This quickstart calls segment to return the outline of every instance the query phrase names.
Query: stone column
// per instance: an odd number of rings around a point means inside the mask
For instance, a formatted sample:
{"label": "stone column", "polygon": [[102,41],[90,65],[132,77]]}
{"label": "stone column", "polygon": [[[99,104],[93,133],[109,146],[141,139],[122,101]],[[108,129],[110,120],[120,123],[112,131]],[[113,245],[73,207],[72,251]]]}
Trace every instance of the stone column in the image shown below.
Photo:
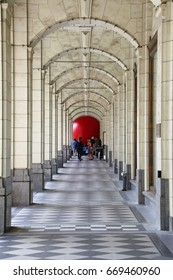
{"label": "stone column", "polygon": [[127,156],[127,144],[126,146],[127,141],[127,137],[126,133],[127,125],[126,121],[127,121],[127,89],[127,72],[124,73],[123,81],[124,79],[123,83],[122,87],[123,87],[122,106],[121,110],[122,118],[122,129],[121,127],[122,132],[121,139],[122,143],[123,163],[123,171],[125,171],[127,172],[126,168]]}
{"label": "stone column", "polygon": [[126,164],[127,180],[126,178],[127,185],[127,189],[130,189],[130,179],[135,177],[134,162],[134,115],[134,110],[135,110],[134,106],[135,102],[134,97],[134,75],[133,70],[129,70],[127,73],[127,87],[126,106]]}
{"label": "stone column", "polygon": [[69,140],[69,123],[68,108],[66,111],[66,136],[67,150],[67,160],[71,159],[70,158],[70,153],[71,155],[70,151],[71,137]]}
{"label": "stone column", "polygon": [[63,117],[62,113],[63,115],[62,99],[62,92],[59,92],[58,99],[58,144],[57,159],[58,167],[63,167],[63,128],[62,123]]}
{"label": "stone column", "polygon": [[69,141],[68,139],[69,143],[69,155],[71,159],[72,154],[71,149],[71,145],[73,130],[73,122],[71,118],[70,118],[68,114],[68,119],[69,125],[68,123],[69,131]]}
{"label": "stone column", "polygon": [[56,87],[52,86],[50,87],[50,91],[52,95],[52,158],[51,162],[52,170],[52,174],[56,174],[57,172],[57,160],[56,156],[57,150],[57,138],[56,140],[57,134],[57,130],[56,113],[57,115],[56,110],[56,99],[55,88]]}
{"label": "stone column", "polygon": [[143,191],[149,191],[149,104],[150,106],[149,97],[149,53],[148,48],[149,38],[151,34],[150,25],[151,15],[148,11],[150,10],[152,3],[147,3],[143,5],[143,21],[144,26],[146,26],[145,30],[141,34],[143,41],[141,47],[136,50],[137,64],[137,185],[140,186],[138,192],[139,190],[139,203],[144,202],[143,195]]}
{"label": "stone column", "polygon": [[30,50],[28,50],[28,39],[27,32],[28,34],[27,17],[27,0],[20,4],[23,9],[23,14],[20,13],[20,18],[17,10],[18,6],[14,6],[14,64],[15,69],[14,82],[13,86],[14,88],[14,93],[13,108],[15,113],[13,122],[14,124],[14,138],[13,149],[14,153],[13,166],[13,205],[27,205],[32,203],[31,179],[30,175],[31,165],[31,98],[31,92],[30,85],[31,87],[30,79],[31,75],[30,70]]}
{"label": "stone column", "polygon": [[119,123],[119,118],[118,101],[118,92],[115,96],[114,103],[114,173],[118,174],[118,159],[119,143],[119,131],[118,127]]}
{"label": "stone column", "polygon": [[112,167],[113,154],[114,148],[114,128],[113,130],[114,126],[114,95],[112,98],[112,102],[110,106],[110,111],[108,119],[109,125],[109,146],[108,144],[109,150],[109,156],[107,157],[109,157],[108,161],[109,159],[109,166]]}
{"label": "stone column", "polygon": [[[171,1],[162,5],[162,17],[163,21],[162,30],[162,70],[162,106],[161,110],[162,114],[161,131],[162,160],[161,163],[161,179],[158,195],[159,193],[160,217],[160,223],[165,230],[169,228],[170,231],[173,231],[173,128],[173,89],[173,78],[172,74],[173,70],[173,4]],[[168,211],[163,211],[167,206],[169,203],[169,207]],[[164,219],[166,222],[169,215],[169,221],[165,224]],[[169,201],[167,200],[169,196]],[[166,191],[168,194],[167,196]]]}
{"label": "stone column", "polygon": [[[41,51],[39,53],[36,49],[34,54],[33,52],[33,63],[32,78],[33,76],[32,83],[32,187],[34,191],[42,191],[44,188],[44,184],[43,163],[43,133],[42,135],[43,124],[42,126],[43,120],[42,116],[43,108],[43,103],[42,98],[43,100],[42,91],[42,86],[41,57],[41,56],[37,54],[42,52]],[[41,46],[41,42],[36,48],[40,50]]]}
{"label": "stone column", "polygon": [[119,147],[118,164],[118,174],[119,180],[122,180],[121,172],[122,172],[124,167],[123,164],[123,160],[124,154],[123,156],[124,150],[124,141],[123,135],[124,131],[123,124],[123,86],[121,86],[123,85],[119,86],[118,100],[119,102],[118,106],[119,122],[119,129],[118,127],[119,133]]}
{"label": "stone column", "polygon": [[143,191],[149,190],[149,166],[148,137],[149,109],[148,84],[148,67],[149,63],[148,58],[148,50],[146,45],[137,50],[137,56],[137,79],[138,83],[137,84],[137,156],[137,175],[138,195],[139,203],[144,203],[143,195]]}
{"label": "stone column", "polygon": [[44,180],[45,182],[53,180],[52,179],[52,168],[51,164],[52,154],[52,115],[51,111],[52,105],[52,94],[50,93],[49,78],[49,73],[46,69],[45,71],[43,80],[43,84],[44,90],[43,88],[44,100],[45,103],[44,108],[45,108],[44,113],[44,158],[43,166],[44,172]]}
{"label": "stone column", "polygon": [[63,121],[62,119],[63,123],[63,163],[66,163],[67,161],[67,121],[66,108],[64,103],[63,106],[62,110],[64,111],[62,111],[63,115]]}
{"label": "stone column", "polygon": [[11,16],[8,4],[2,3],[0,6],[0,23],[1,27],[0,34],[0,66],[1,64],[0,73],[0,235],[7,231],[11,225],[11,216],[12,194],[12,187],[11,164],[11,150],[10,146],[11,134],[11,47],[10,36],[11,20]]}

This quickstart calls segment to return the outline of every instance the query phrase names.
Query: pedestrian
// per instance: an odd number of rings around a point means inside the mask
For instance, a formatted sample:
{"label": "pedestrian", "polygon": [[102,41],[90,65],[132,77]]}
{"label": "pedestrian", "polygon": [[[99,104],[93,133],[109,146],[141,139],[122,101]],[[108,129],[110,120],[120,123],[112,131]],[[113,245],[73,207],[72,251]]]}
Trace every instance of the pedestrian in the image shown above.
{"label": "pedestrian", "polygon": [[73,156],[76,157],[77,151],[77,147],[78,143],[76,139],[74,138],[71,143],[72,153]]}
{"label": "pedestrian", "polygon": [[90,139],[89,138],[87,142],[88,152],[88,157],[91,161],[92,160],[94,159],[93,154],[93,149],[92,144]]}
{"label": "pedestrian", "polygon": [[82,137],[79,137],[79,142],[78,140],[77,146],[78,158],[81,162],[82,158],[83,150],[83,146],[84,146],[82,141]]}

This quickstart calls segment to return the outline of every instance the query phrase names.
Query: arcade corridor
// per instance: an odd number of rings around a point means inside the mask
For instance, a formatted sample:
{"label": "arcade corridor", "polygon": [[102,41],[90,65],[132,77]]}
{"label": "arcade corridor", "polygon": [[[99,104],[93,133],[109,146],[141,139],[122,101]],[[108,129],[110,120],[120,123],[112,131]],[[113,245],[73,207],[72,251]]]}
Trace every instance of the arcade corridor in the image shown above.
{"label": "arcade corridor", "polygon": [[147,214],[147,206],[141,205],[140,207],[135,201],[135,196],[132,195],[133,191],[122,192],[122,183],[117,180],[117,175],[113,173],[112,167],[108,167],[107,162],[96,159],[92,162],[83,155],[83,161],[80,162],[76,159],[72,159],[65,163],[63,168],[60,168],[58,174],[53,176],[53,180],[47,183],[44,191],[35,193],[34,196],[34,203],[29,206],[13,208],[12,215],[12,227],[9,232],[0,237],[0,259],[22,260],[45,260],[64,260],[68,259],[73,260],[78,260],[93,259],[97,260],[106,259],[136,259],[141,260],[160,259],[173,259],[173,235],[169,232],[158,231],[152,225],[152,220],[151,213]]}
{"label": "arcade corridor", "polygon": [[[173,0],[0,0],[0,260],[7,260],[59,260],[69,259],[106,260],[128,259],[156,260],[173,259],[173,70]],[[73,139],[82,137],[84,146],[90,138],[98,151],[98,158],[91,161],[84,156],[81,162],[74,158],[70,158]],[[122,172],[127,179],[123,181]],[[84,117],[84,122],[81,130],[81,123]],[[126,191],[122,191],[123,185]]]}

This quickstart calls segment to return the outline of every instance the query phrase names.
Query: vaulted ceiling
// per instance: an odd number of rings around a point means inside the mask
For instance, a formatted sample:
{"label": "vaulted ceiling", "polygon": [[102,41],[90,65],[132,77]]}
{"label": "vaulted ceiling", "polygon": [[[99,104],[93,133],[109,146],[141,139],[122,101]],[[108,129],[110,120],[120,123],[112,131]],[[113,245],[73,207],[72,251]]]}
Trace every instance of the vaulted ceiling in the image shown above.
{"label": "vaulted ceiling", "polygon": [[[146,22],[146,16],[150,25],[154,6],[160,5],[160,0],[55,0],[28,0],[29,22],[29,41],[34,50],[34,59],[41,58],[41,68],[50,74],[49,82],[54,88],[56,94],[62,91],[62,101],[65,105],[70,117],[74,120],[77,116],[84,115],[93,115],[101,121],[113,97],[118,91],[118,86],[123,84],[124,73],[132,67],[131,62],[131,58],[136,59],[135,50],[139,47],[143,45],[144,39],[143,33]],[[147,26],[149,30],[151,26]]]}

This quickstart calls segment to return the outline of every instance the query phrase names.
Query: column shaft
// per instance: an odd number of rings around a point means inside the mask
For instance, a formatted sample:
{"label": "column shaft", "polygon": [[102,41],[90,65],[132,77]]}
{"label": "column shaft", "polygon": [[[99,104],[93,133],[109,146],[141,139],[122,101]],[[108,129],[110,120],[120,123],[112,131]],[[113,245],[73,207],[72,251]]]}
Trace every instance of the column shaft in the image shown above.
{"label": "column shaft", "polygon": [[10,37],[11,19],[11,15],[8,4],[0,4],[0,23],[1,27],[0,36],[0,66],[1,64],[0,73],[0,235],[7,231],[10,227],[11,223],[11,216],[12,194],[12,190],[11,167],[11,121],[11,46]]}

